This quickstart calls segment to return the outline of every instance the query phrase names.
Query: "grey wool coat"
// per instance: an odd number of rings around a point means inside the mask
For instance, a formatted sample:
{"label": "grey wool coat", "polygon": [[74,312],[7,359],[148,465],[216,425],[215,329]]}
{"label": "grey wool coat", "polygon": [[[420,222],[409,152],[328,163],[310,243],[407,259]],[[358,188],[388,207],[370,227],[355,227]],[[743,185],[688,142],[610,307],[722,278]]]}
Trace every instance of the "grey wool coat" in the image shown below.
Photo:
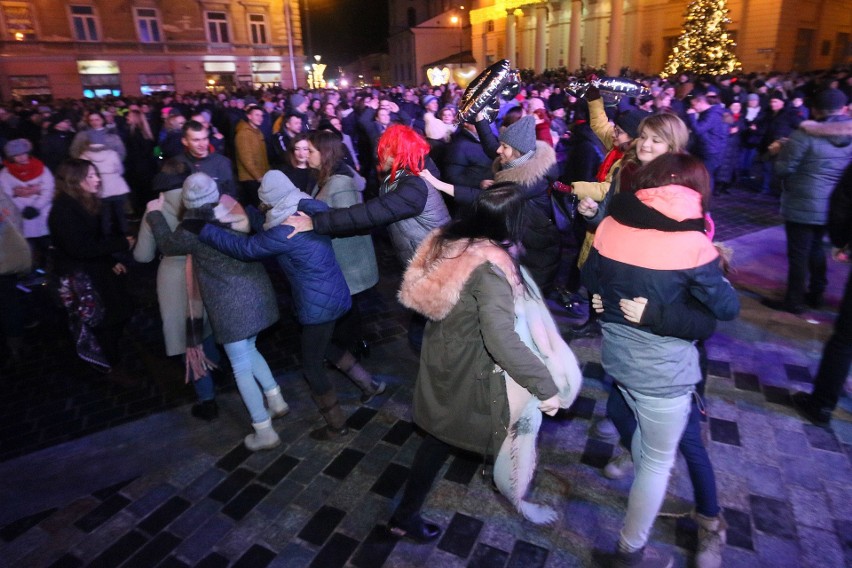
{"label": "grey wool coat", "polygon": [[[179,227],[173,233],[162,213],[155,211],[148,213],[147,218],[159,249],[165,255],[192,255],[195,271],[202,297],[216,341],[221,344],[231,343],[252,337],[279,320],[277,301],[269,278],[262,264],[258,262],[244,262],[228,256],[201,242],[196,235]],[[188,210],[183,219],[196,219],[213,220],[212,206],[207,205],[201,208]]]}

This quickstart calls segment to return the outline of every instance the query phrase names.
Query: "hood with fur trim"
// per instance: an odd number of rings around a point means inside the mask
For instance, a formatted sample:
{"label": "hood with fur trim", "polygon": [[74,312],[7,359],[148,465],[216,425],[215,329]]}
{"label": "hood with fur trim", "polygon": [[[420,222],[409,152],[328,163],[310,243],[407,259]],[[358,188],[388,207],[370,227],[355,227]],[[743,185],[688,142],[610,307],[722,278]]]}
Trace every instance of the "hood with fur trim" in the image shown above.
{"label": "hood with fur trim", "polygon": [[461,240],[448,243],[437,258],[429,258],[433,244],[441,229],[432,232],[422,242],[404,274],[398,298],[403,305],[420,313],[433,321],[439,321],[445,318],[459,301],[464,287],[474,270],[488,261],[502,272],[511,285],[515,298],[524,292],[517,269],[509,254],[503,249],[487,240]]}
{"label": "hood with fur trim", "polygon": [[524,186],[529,186],[534,184],[541,179],[545,177],[556,162],[556,155],[554,149],[543,141],[536,141],[535,153],[528,161],[516,167],[508,169],[502,169],[499,157],[494,161],[492,167],[495,182],[510,182]]}
{"label": "hood with fur trim", "polygon": [[845,147],[852,144],[852,118],[844,117],[830,117],[825,121],[820,122],[808,120],[801,123],[798,129],[811,136],[820,137],[828,139],[828,142],[837,147]]}

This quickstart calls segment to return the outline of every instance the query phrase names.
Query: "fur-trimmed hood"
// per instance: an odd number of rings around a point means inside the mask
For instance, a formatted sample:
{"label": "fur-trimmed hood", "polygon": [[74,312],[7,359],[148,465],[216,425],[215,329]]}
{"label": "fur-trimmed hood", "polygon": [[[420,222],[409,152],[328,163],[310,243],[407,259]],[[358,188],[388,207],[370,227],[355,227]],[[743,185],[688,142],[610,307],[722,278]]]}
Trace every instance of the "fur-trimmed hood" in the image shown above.
{"label": "fur-trimmed hood", "polygon": [[487,240],[461,241],[449,242],[437,259],[428,258],[435,240],[440,232],[439,229],[430,233],[419,246],[404,275],[398,298],[403,305],[418,312],[432,320],[439,321],[445,318],[460,299],[462,291],[474,270],[484,263],[489,262],[502,272],[510,284],[516,298],[524,292],[517,269],[509,254],[503,249]]}
{"label": "fur-trimmed hood", "polygon": [[554,149],[546,143],[541,141],[536,141],[536,145],[534,154],[530,160],[516,167],[508,169],[502,169],[499,157],[493,162],[492,167],[495,182],[511,182],[523,186],[529,186],[534,184],[539,180],[547,175],[556,162],[556,155]]}
{"label": "fur-trimmed hood", "polygon": [[837,117],[830,117],[825,121],[820,122],[808,120],[801,123],[798,129],[811,136],[825,138],[833,145],[839,147],[844,147],[852,144],[852,119],[845,117],[839,116]]}

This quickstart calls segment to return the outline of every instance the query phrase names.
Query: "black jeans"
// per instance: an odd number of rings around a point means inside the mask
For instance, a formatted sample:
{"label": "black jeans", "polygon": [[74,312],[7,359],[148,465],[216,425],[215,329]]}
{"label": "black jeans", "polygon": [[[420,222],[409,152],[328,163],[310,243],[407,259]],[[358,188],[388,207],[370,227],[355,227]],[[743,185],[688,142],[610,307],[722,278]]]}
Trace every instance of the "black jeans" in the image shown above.
{"label": "black jeans", "polygon": [[411,523],[416,520],[438,473],[450,452],[451,446],[427,433],[416,453],[412,464],[401,502],[393,514],[393,521],[403,528],[408,530]]}
{"label": "black jeans", "polygon": [[806,291],[806,281],[808,281],[807,292],[816,297],[821,297],[827,285],[827,265],[826,256],[823,246],[823,240],[826,230],[826,226],[796,223],[787,221],[785,225],[787,241],[788,270],[787,287],[784,303],[787,308],[794,308],[803,305]]}
{"label": "black jeans", "polygon": [[815,380],[812,402],[815,409],[825,409],[831,411],[836,407],[852,363],[852,272],[850,274],[835,325],[834,331],[825,346],[819,368]]}

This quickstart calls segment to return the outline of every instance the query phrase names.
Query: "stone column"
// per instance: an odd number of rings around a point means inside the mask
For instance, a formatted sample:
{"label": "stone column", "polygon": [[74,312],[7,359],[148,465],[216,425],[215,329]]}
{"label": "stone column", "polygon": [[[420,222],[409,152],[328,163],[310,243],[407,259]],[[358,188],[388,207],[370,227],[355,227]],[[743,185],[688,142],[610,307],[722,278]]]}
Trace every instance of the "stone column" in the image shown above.
{"label": "stone column", "polygon": [[512,66],[517,68],[518,62],[515,61],[516,49],[516,19],[513,11],[508,11],[506,18],[506,23],[505,52],[506,50],[505,58],[510,60]]}
{"label": "stone column", "polygon": [[618,76],[620,70],[622,66],[622,51],[624,28],[623,0],[611,0],[611,13],[609,39],[607,53],[607,73],[611,76]]}
{"label": "stone column", "polygon": [[581,62],[581,29],[582,7],[582,0],[572,0],[570,30],[568,53],[568,62],[567,67],[571,72],[579,69]]}
{"label": "stone column", "polygon": [[535,9],[536,22],[535,37],[535,56],[534,67],[535,73],[539,74],[543,73],[545,66],[547,31],[547,9],[546,5],[537,5]]}

